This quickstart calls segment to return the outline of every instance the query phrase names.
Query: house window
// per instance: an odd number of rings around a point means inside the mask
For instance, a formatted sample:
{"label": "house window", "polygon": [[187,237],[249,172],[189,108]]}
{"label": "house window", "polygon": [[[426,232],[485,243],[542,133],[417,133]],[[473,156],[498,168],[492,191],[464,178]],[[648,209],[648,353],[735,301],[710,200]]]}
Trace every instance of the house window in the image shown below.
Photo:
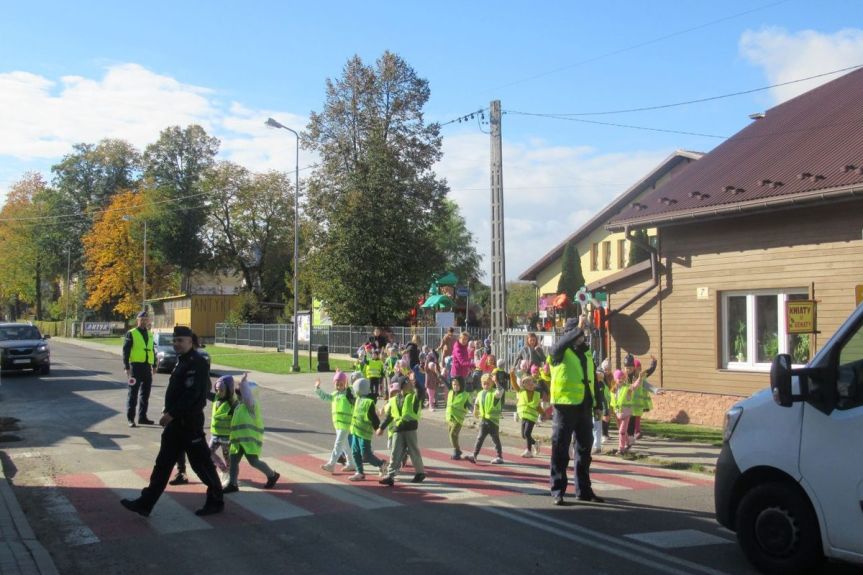
{"label": "house window", "polygon": [[591,271],[598,271],[598,254],[599,248],[597,243],[593,243],[591,247],[591,251],[590,268]]}
{"label": "house window", "polygon": [[808,298],[806,290],[759,290],[747,292],[725,292],[722,296],[722,364],[724,368],[746,370],[767,370],[775,356],[780,353],[791,354],[793,363],[799,365],[807,363],[809,358],[809,336],[805,334],[787,334],[785,322],[785,301],[804,300]]}
{"label": "house window", "polygon": [[603,270],[611,270],[611,241],[604,241],[602,244],[602,254]]}
{"label": "house window", "polygon": [[617,269],[623,269],[626,264],[625,252],[626,246],[626,239],[619,239],[617,243]]}

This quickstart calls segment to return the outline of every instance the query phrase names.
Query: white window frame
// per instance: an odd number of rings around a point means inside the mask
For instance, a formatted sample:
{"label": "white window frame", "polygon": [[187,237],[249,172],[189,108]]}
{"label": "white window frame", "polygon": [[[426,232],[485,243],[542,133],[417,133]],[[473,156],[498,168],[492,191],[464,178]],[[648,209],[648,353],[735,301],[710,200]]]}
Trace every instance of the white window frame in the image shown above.
{"label": "white window frame", "polygon": [[[721,364],[723,369],[735,371],[747,371],[766,372],[770,370],[771,362],[756,362],[757,355],[756,316],[756,296],[773,295],[778,298],[777,330],[778,342],[778,353],[788,353],[788,337],[785,318],[785,304],[789,295],[803,295],[808,297],[808,290],[804,288],[789,288],[787,289],[770,289],[735,291],[722,291],[720,320],[721,326]],[[732,297],[746,297],[747,349],[746,356],[749,361],[744,362],[732,361],[731,351],[728,341],[728,299]]]}

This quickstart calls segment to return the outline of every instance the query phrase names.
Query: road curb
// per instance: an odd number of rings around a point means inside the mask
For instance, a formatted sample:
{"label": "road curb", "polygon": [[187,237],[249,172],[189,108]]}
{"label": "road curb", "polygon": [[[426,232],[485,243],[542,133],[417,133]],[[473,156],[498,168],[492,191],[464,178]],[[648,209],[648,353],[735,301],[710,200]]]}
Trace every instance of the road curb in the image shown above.
{"label": "road curb", "polygon": [[0,465],[0,522],[3,526],[3,537],[6,548],[0,551],[0,555],[6,555],[1,560],[5,568],[11,554],[21,573],[29,573],[35,571],[43,575],[59,575],[58,571],[51,556],[42,544],[37,539],[12,489],[11,482],[5,475],[5,471]]}

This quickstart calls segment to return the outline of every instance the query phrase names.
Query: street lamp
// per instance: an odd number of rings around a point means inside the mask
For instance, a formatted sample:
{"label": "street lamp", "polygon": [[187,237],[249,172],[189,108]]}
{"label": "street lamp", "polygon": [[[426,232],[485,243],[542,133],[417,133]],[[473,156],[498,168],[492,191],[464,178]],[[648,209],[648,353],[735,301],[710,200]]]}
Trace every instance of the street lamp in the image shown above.
{"label": "street lamp", "polygon": [[[146,310],[146,292],[147,270],[147,226],[148,222],[145,218],[143,221],[144,225],[143,248],[143,267],[142,290],[142,310]],[[120,219],[131,222],[135,220],[134,216],[125,215]]]}
{"label": "street lamp", "polygon": [[294,269],[293,286],[294,297],[293,322],[293,335],[292,339],[293,359],[292,372],[300,372],[298,349],[298,264],[299,238],[299,145],[299,134],[294,130],[280,123],[272,118],[268,118],[265,124],[269,127],[283,129],[293,133],[296,139],[295,187],[294,210],[294,252],[293,265]]}

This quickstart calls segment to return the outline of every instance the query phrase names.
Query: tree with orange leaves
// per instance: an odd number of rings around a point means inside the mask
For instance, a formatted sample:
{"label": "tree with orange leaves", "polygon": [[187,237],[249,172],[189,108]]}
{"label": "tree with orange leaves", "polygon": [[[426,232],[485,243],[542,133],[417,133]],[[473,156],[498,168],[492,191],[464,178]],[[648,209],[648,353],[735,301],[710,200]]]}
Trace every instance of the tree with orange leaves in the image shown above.
{"label": "tree with orange leaves", "polygon": [[[139,228],[143,226],[143,218],[147,217],[147,201],[143,192],[125,191],[116,194],[107,207],[95,221],[91,229],[82,239],[85,256],[84,266],[87,272],[88,306],[95,309],[109,304],[115,312],[128,318],[141,309],[144,247]],[[147,294],[153,294],[165,288],[170,282],[170,269],[159,263],[157,255],[150,252],[148,256]]]}

